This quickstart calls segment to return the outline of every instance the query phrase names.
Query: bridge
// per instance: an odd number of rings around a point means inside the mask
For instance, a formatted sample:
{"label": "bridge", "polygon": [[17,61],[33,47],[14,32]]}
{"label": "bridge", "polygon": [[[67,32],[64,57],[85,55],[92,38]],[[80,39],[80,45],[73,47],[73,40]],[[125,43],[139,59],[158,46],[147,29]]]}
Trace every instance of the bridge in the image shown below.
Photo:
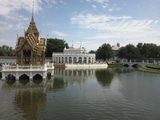
{"label": "bridge", "polygon": [[38,77],[36,76],[43,78],[41,79],[45,79],[46,78],[48,73],[52,75],[53,75],[53,70],[54,68],[53,63],[46,63],[42,66],[36,66],[30,65],[26,66],[12,65],[3,65],[2,68],[1,73],[2,71],[2,80],[9,79],[14,79],[19,80],[22,76],[26,78],[29,78],[31,81],[34,77]]}
{"label": "bridge", "polygon": [[153,62],[145,61],[139,62],[133,61],[125,62],[121,62],[122,65],[127,67],[131,67],[144,66],[152,64],[155,64],[160,63],[154,60]]}

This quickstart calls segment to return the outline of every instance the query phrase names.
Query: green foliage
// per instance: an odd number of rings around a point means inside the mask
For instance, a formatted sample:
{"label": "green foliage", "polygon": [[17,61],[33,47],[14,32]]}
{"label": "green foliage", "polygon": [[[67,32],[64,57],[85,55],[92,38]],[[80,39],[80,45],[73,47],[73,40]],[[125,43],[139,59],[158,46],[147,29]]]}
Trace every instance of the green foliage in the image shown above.
{"label": "green foliage", "polygon": [[55,38],[54,39],[52,38],[48,39],[47,40],[47,44],[46,57],[52,57],[52,52],[63,52],[63,50],[66,46],[66,48],[70,47],[68,45],[64,40]]}
{"label": "green foliage", "polygon": [[159,58],[160,56],[160,46],[158,46],[155,44],[143,43],[145,44],[141,43],[138,43],[136,47],[135,46],[130,44],[125,46],[126,47],[121,47],[119,51],[119,55],[117,55],[121,58],[127,58],[128,60],[133,59],[137,59],[142,58],[140,59],[153,58]]}
{"label": "green foliage", "polygon": [[94,53],[95,55],[96,51],[92,50],[91,50],[87,53]]}
{"label": "green foliage", "polygon": [[2,45],[4,46],[0,46],[0,56],[13,56],[14,55],[14,51],[13,51],[12,47],[6,46],[8,45]]}
{"label": "green foliage", "polygon": [[110,44],[107,44],[105,43],[101,46],[100,46],[96,52],[96,58],[99,59],[104,59],[102,60],[111,59],[109,58],[113,57],[113,52],[111,47]]}

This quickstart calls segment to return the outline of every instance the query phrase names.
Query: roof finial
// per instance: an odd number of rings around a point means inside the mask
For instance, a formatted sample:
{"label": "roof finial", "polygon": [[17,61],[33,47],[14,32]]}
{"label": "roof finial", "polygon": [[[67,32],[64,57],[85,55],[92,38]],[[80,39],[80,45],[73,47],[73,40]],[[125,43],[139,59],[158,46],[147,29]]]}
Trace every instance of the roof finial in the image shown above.
{"label": "roof finial", "polygon": [[71,45],[72,49],[74,47],[73,43],[73,39],[72,42],[72,47]]}
{"label": "roof finial", "polygon": [[80,48],[82,48],[82,41],[80,41]]}
{"label": "roof finial", "polygon": [[34,21],[34,2],[33,0],[32,11],[32,21]]}

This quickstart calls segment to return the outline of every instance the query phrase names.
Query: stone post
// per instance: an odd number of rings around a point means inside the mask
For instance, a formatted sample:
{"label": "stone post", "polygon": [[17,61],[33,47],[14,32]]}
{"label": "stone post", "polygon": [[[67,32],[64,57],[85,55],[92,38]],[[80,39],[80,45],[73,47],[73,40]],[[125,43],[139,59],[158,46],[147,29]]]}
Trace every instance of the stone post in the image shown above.
{"label": "stone post", "polygon": [[32,64],[30,64],[30,68],[32,71]]}
{"label": "stone post", "polygon": [[19,69],[19,65],[17,64],[16,66],[16,70],[18,70]]}

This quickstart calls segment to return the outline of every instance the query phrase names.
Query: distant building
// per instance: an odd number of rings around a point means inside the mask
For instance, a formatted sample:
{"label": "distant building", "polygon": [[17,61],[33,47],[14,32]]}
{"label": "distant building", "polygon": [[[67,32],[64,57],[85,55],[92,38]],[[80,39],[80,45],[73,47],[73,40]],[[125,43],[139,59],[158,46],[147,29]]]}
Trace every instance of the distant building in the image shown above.
{"label": "distant building", "polygon": [[120,47],[120,44],[118,42],[117,45],[113,45],[112,48],[112,49],[114,56],[114,60],[117,60],[118,59],[118,55]]}
{"label": "distant building", "polygon": [[72,63],[70,64],[79,63],[95,63],[95,54],[90,54],[86,53],[86,51],[84,47],[76,48],[74,48],[73,46],[67,49],[65,48],[63,52],[61,53],[53,52],[52,55],[52,59],[54,63]]}
{"label": "distant building", "polygon": [[39,33],[36,27],[36,25],[34,21],[33,14],[32,17],[30,24],[28,28],[25,32],[25,36],[24,37],[20,37],[18,38],[15,50],[16,60],[16,64],[21,65],[43,65],[45,62],[45,56],[46,46],[47,40],[45,39],[39,38]]}

